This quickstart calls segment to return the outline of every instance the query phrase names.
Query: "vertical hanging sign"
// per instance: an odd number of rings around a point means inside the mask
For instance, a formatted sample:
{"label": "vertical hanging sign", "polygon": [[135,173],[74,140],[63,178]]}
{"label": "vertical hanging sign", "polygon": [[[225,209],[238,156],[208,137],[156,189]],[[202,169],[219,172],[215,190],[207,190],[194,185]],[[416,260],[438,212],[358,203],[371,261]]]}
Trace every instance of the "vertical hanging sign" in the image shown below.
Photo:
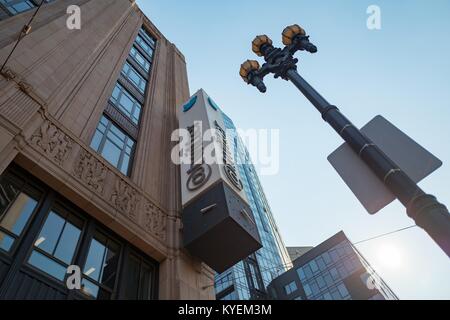
{"label": "vertical hanging sign", "polygon": [[183,239],[185,247],[194,255],[200,258],[218,272],[224,271],[260,248],[261,243],[255,221],[247,199],[241,178],[232,151],[233,147],[227,135],[222,112],[214,102],[203,90],[199,90],[190,100],[179,109],[179,121],[180,129],[185,133],[181,138],[180,145],[182,158],[180,166],[180,172],[183,212]]}

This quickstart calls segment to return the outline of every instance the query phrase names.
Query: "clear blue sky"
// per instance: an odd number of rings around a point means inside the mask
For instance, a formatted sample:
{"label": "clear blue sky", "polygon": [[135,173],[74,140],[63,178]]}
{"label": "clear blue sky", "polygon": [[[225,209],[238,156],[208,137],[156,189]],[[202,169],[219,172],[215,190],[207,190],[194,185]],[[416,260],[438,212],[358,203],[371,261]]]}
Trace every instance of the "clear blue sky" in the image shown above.
{"label": "clear blue sky", "polygon": [[[137,0],[138,4],[155,24],[186,55],[191,93],[203,87],[240,128],[273,128],[281,130],[281,169],[278,175],[260,177],[285,243],[289,246],[315,245],[343,229],[354,243],[361,240],[407,226],[413,223],[406,215],[405,209],[396,201],[375,216],[369,216],[327,161],[328,154],[341,144],[340,138],[325,124],[312,106],[292,85],[280,80],[267,79],[268,92],[264,95],[243,83],[238,74],[240,64],[247,58],[255,58],[249,45],[256,34],[266,33],[279,45],[281,32],[286,25],[297,23],[305,28],[319,49],[317,55],[301,55],[300,73],[331,102],[337,105],[357,126],[362,126],[380,113],[441,159],[445,165],[420,184],[426,191],[437,196],[441,202],[450,205],[450,0],[400,0],[396,1],[336,0],[319,1],[307,0],[266,1],[246,0],[213,1]],[[401,299],[450,299],[450,261],[421,229],[415,228],[385,238],[361,244],[358,248]],[[366,27],[366,8],[372,4],[380,6],[382,15],[382,31],[369,31]]]}

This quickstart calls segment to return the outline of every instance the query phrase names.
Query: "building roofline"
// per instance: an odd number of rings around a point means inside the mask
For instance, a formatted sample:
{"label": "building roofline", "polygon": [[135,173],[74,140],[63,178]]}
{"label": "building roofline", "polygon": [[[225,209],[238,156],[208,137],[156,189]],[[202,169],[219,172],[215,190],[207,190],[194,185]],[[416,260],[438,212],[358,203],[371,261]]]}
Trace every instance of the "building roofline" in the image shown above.
{"label": "building roofline", "polygon": [[340,231],[331,237],[321,243],[304,254],[295,260],[293,262],[294,267],[299,267],[305,264],[316,257],[323,253],[332,247],[343,241],[348,240],[348,239],[344,232]]}
{"label": "building roofline", "polygon": [[132,5],[135,9],[139,13],[142,15],[144,21],[144,25],[156,35],[158,39],[156,40],[160,41],[162,40],[172,45],[177,55],[185,62],[186,62],[185,57],[174,43],[170,42],[156,26],[151,21],[137,4],[135,0],[129,0],[132,4]]}

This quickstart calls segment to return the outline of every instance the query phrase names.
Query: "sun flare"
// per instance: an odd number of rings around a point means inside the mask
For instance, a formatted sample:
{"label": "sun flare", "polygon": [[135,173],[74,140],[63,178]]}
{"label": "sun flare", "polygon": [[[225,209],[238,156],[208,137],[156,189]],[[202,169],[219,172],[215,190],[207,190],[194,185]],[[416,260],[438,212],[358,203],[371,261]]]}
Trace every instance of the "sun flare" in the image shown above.
{"label": "sun flare", "polygon": [[389,245],[385,244],[379,248],[378,254],[378,258],[381,264],[385,267],[387,267],[393,269],[397,269],[401,267],[403,262],[403,258],[401,250],[397,247],[393,245],[389,244]]}

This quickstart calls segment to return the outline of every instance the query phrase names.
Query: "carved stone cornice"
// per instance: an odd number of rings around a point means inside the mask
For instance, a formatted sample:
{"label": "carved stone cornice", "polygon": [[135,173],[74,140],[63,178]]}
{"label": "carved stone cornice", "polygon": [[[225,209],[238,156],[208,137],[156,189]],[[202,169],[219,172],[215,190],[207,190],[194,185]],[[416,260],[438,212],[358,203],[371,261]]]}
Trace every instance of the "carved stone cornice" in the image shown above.
{"label": "carved stone cornice", "polygon": [[53,124],[49,120],[44,121],[42,125],[36,133],[31,137],[30,142],[32,145],[43,153],[49,158],[56,163],[61,166],[65,163],[64,162],[68,157],[72,148],[73,141],[60,130]]}
{"label": "carved stone cornice", "polygon": [[124,180],[119,178],[120,179],[116,179],[116,183],[110,198],[111,201],[116,210],[130,219],[136,223],[138,214],[137,212],[139,204],[142,196],[138,194],[137,190]]}
{"label": "carved stone cornice", "polygon": [[[134,227],[139,228],[156,239],[167,248],[166,240],[167,222],[169,215],[161,208],[140,188],[100,156],[67,131],[54,119],[46,113],[41,112],[44,122],[26,142],[27,145],[48,159],[85,188],[93,192],[103,202],[100,207],[109,208],[106,213],[113,217],[116,212],[130,221]],[[68,185],[76,190],[80,187]],[[91,202],[97,201],[89,198]]]}
{"label": "carved stone cornice", "polygon": [[156,235],[164,241],[166,240],[166,236],[167,220],[166,214],[159,208],[149,201],[147,199],[144,204],[143,225],[147,231]]}
{"label": "carved stone cornice", "polygon": [[73,175],[82,181],[92,189],[99,194],[103,195],[107,173],[108,168],[104,165],[91,154],[82,148],[73,167]]}

